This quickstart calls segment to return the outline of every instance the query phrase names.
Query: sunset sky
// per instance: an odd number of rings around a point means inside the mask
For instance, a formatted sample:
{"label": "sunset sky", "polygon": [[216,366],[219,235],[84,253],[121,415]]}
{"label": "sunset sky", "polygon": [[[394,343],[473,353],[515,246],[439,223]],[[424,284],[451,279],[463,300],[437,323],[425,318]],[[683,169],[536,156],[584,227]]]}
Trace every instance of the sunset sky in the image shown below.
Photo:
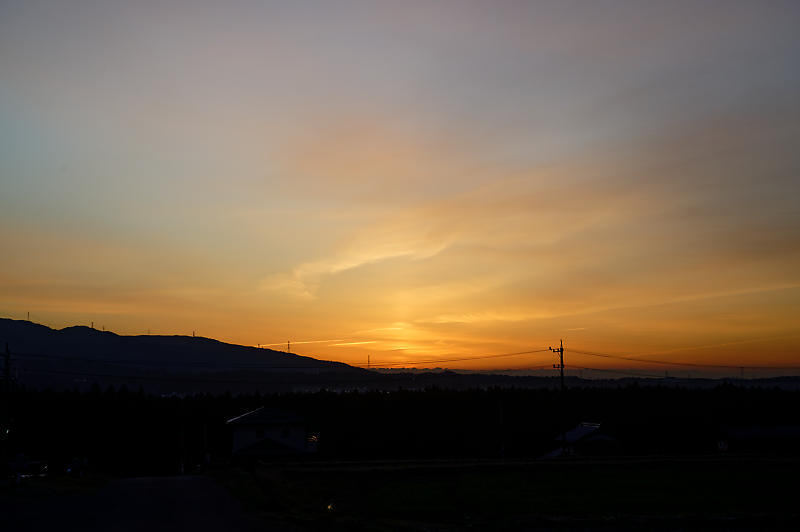
{"label": "sunset sky", "polygon": [[[247,345],[293,343],[293,352],[351,363],[396,364],[532,350],[564,341],[568,349],[726,365],[800,365],[800,1],[438,1],[348,2],[0,0],[0,315],[60,327],[91,322],[122,334],[196,334]],[[551,353],[442,364],[465,368],[516,368],[553,364]],[[666,368],[572,353],[570,363],[590,367]]]}

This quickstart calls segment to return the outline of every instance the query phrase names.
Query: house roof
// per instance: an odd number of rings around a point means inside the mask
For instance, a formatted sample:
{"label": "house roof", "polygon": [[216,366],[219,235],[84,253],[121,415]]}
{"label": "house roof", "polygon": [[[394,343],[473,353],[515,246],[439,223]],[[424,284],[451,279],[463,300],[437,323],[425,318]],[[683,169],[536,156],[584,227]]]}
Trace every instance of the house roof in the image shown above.
{"label": "house roof", "polygon": [[299,425],[304,423],[302,418],[292,413],[270,408],[262,407],[227,420],[225,424],[240,425]]}
{"label": "house roof", "polygon": [[295,455],[301,453],[302,451],[278,441],[270,438],[266,438],[236,451],[235,454],[239,456],[267,457],[274,456]]}
{"label": "house roof", "polygon": [[[567,443],[574,443],[584,438],[598,430],[600,426],[600,423],[595,423],[583,422],[574,428],[566,432],[565,437]],[[561,434],[555,439],[561,442],[564,438]]]}

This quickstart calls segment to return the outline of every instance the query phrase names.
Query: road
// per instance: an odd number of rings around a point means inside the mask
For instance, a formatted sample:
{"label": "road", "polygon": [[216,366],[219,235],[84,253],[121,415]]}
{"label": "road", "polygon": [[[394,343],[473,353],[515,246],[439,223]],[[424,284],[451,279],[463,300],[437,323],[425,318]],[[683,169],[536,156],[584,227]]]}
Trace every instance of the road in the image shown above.
{"label": "road", "polygon": [[[4,499],[0,504],[3,516],[3,530],[24,531],[54,530],[63,531],[105,531],[112,530],[122,532],[145,531],[149,532],[170,531],[238,531],[265,530],[264,521],[256,522],[244,512],[240,504],[223,488],[208,478],[200,476],[183,476],[179,477],[155,477],[113,480],[94,494],[27,496],[23,492]],[[274,527],[267,526],[266,530],[285,530],[277,522]]]}

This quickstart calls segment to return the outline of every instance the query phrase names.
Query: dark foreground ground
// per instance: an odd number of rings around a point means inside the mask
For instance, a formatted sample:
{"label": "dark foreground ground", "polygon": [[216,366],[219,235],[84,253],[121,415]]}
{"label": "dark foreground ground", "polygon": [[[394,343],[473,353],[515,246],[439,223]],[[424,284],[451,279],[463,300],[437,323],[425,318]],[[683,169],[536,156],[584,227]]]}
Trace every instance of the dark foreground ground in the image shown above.
{"label": "dark foreground ground", "polygon": [[[551,390],[502,389],[292,393],[288,394],[156,396],[126,389],[57,392],[17,389],[0,400],[0,532],[22,530],[440,530],[799,530],[800,432],[800,392],[769,388],[744,388],[727,384],[709,389],[628,386],[604,389],[571,389],[564,395]],[[306,434],[318,437],[318,451],[295,463],[263,463],[248,470],[214,464],[238,463],[243,457],[232,457],[232,428],[224,421],[261,406],[295,414],[306,420]],[[545,461],[536,459],[558,447],[558,433],[583,421],[601,422],[594,445],[575,443],[577,455],[607,457]],[[10,485],[15,474],[41,474],[46,464],[47,477],[27,478],[20,487]],[[177,476],[180,472],[204,470],[205,476]]]}
{"label": "dark foreground ground", "polygon": [[188,530],[198,531],[301,530],[621,530],[797,530],[800,525],[798,502],[799,460],[789,458],[739,457],[713,458],[698,457],[677,459],[648,458],[557,462],[441,461],[330,462],[260,465],[249,471],[233,468],[215,469],[205,476],[161,477],[102,480],[58,480],[30,479],[20,488],[3,487],[1,506],[4,530],[112,530],[129,531]]}
{"label": "dark foreground ground", "polygon": [[632,529],[681,530],[733,530],[798,529],[800,512],[798,505],[800,463],[797,459],[745,457],[715,458],[700,457],[676,459],[650,458],[555,462],[385,462],[260,466],[251,472],[218,471],[217,479],[234,491],[250,511],[280,517],[312,530],[324,523],[335,529],[398,530],[559,530],[563,529],[598,530]]}
{"label": "dark foreground ground", "polygon": [[[207,477],[199,476],[153,477],[99,481],[88,483],[62,479],[58,482],[37,479],[29,480],[18,488],[4,490],[0,506],[3,516],[3,530],[14,531],[213,531],[239,531],[264,530],[264,526],[257,526],[253,517],[242,510],[242,505],[225,489]],[[284,530],[281,528],[267,528],[267,530]]]}

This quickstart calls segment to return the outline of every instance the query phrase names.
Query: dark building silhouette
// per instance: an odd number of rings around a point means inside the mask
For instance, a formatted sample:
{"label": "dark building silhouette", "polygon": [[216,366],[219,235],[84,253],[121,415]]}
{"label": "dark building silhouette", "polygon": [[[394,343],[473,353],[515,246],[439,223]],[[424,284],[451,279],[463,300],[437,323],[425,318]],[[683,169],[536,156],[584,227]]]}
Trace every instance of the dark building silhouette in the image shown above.
{"label": "dark building silhouette", "polygon": [[316,435],[308,435],[306,428],[305,421],[295,414],[270,408],[261,407],[254,410],[227,420],[226,424],[232,428],[232,450],[234,457],[251,459],[288,457],[316,451]]}

